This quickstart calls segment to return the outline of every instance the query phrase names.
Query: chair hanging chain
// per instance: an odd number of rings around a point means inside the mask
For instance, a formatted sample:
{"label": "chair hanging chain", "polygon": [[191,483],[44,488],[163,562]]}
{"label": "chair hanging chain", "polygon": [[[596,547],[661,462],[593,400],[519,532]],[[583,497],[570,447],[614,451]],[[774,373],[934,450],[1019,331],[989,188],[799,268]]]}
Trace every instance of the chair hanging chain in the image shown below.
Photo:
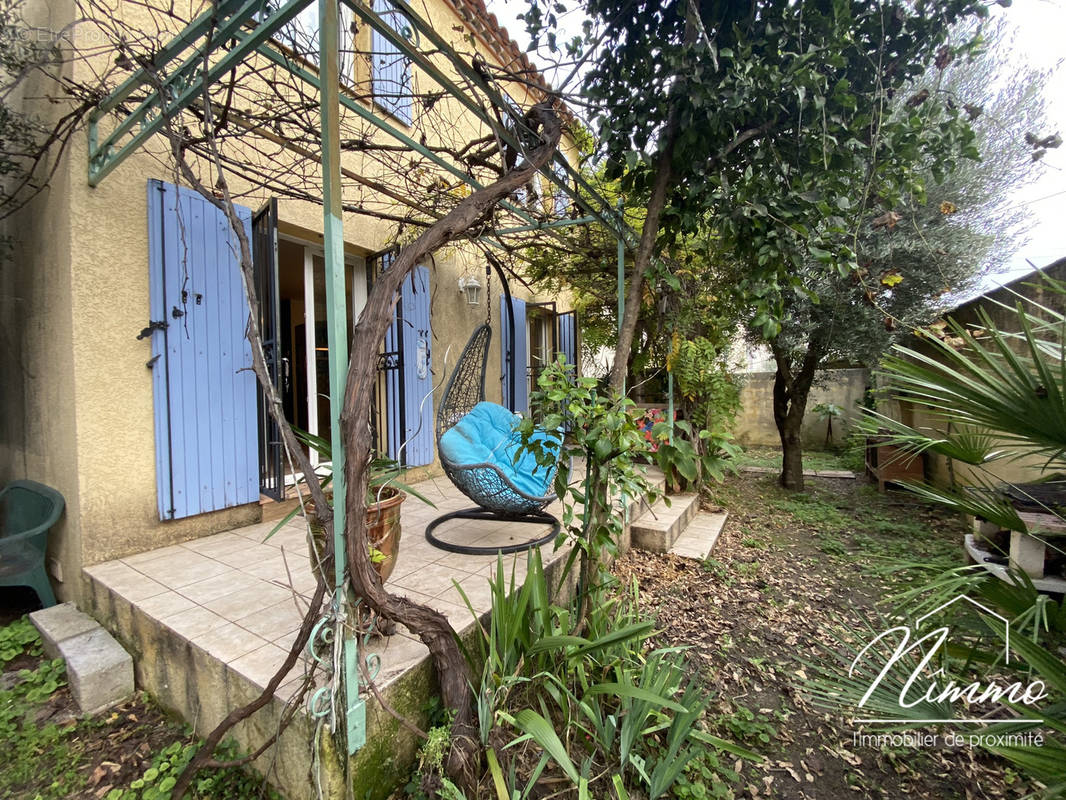
{"label": "chair hanging chain", "polygon": [[491,296],[491,265],[486,261],[486,287],[485,291],[486,303],[486,324],[491,326],[492,321],[492,317],[491,313],[492,309]]}

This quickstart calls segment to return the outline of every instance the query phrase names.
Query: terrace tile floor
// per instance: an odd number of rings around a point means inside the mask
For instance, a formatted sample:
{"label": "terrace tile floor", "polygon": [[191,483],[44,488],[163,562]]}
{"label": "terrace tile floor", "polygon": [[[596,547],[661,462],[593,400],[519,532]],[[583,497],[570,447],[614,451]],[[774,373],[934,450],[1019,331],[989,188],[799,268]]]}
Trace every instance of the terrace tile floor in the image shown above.
{"label": "terrace tile floor", "polygon": [[[265,687],[291,647],[315,586],[302,517],[297,517],[273,532],[279,522],[265,522],[87,567],[88,576],[134,605],[152,619],[224,663],[259,687]],[[401,510],[402,536],[397,563],[388,584],[392,591],[440,610],[460,633],[474,623],[474,618],[455,585],[461,587],[478,616],[491,608],[489,577],[496,571],[497,555],[458,555],[432,546],[424,537],[424,528],[435,516],[472,505],[445,477],[418,482],[414,488],[436,504],[434,509],[409,496]],[[452,520],[437,528],[437,535],[449,541],[490,546],[509,544],[543,536],[548,526],[528,523]],[[376,684],[382,688],[429,656],[427,648],[406,629],[399,625],[395,635],[371,639],[370,648],[382,661]],[[502,556],[508,577],[513,569],[517,582],[525,577],[527,554]],[[565,556],[548,544],[541,549],[546,563]],[[295,674],[277,693],[286,699],[300,677]],[[562,512],[558,501],[546,509],[557,516]]]}

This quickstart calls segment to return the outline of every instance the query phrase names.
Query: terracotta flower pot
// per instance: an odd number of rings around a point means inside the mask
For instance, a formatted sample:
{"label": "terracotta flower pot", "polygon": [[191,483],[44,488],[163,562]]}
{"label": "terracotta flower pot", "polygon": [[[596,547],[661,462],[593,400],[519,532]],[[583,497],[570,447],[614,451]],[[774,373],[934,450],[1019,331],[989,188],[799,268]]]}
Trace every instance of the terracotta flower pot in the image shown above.
{"label": "terracotta flower pot", "polygon": [[369,545],[383,555],[384,559],[375,563],[375,568],[384,584],[394,570],[399,549],[401,536],[401,506],[407,496],[404,492],[388,486],[380,495],[382,499],[378,502],[367,506],[366,514],[367,534]]}
{"label": "terracotta flower pot", "polygon": [[[380,493],[381,501],[366,506],[367,539],[370,547],[382,554],[384,558],[376,562],[374,566],[383,583],[388,580],[395,567],[401,539],[401,525],[400,514],[401,506],[408,495],[392,487],[387,487]],[[313,568],[317,568],[316,561],[316,552],[325,553],[325,531],[313,515],[314,511],[313,506],[308,506],[308,513],[311,520],[310,526],[313,542],[308,545]],[[321,566],[326,583],[330,586],[334,579],[334,567],[332,557],[323,558]]]}

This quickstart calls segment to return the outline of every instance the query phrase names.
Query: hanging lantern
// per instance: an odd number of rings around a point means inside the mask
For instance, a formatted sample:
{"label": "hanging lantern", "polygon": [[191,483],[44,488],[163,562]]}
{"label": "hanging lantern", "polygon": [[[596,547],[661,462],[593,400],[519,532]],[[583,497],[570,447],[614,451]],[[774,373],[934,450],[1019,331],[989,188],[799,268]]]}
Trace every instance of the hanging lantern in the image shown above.
{"label": "hanging lantern", "polygon": [[481,285],[475,277],[468,277],[464,276],[459,278],[458,285],[460,293],[465,294],[468,305],[473,306],[478,306],[480,301]]}

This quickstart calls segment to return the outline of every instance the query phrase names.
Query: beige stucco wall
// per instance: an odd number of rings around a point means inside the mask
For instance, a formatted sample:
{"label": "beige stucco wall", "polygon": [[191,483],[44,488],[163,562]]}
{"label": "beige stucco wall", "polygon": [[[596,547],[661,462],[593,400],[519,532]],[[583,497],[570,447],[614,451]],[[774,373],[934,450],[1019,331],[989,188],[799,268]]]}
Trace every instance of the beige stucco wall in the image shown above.
{"label": "beige stucco wall", "polygon": [[[867,385],[868,375],[866,369],[842,369],[821,371],[811,391],[802,428],[803,443],[808,446],[823,446],[826,435],[826,426],[812,410],[820,403],[834,403],[844,410],[845,418],[833,422],[833,439],[840,444],[849,433],[851,420],[857,415],[857,404],[861,402]],[[741,406],[734,432],[738,441],[743,445],[779,446],[780,442],[773,415],[773,395],[774,373],[770,372],[741,374]]]}
{"label": "beige stucco wall", "polygon": [[[70,278],[70,182],[68,173],[60,172],[43,192],[33,199],[18,217],[5,220],[3,235],[10,236],[13,248],[0,264],[0,373],[3,377],[3,389],[0,393],[0,481],[27,478],[51,485],[63,494],[67,509],[50,541],[49,554],[52,570],[66,577],[78,574],[80,531],[80,503],[76,419],[74,411],[73,318],[73,289]],[[27,21],[34,26],[48,27],[71,16],[71,3],[53,2],[27,9]],[[35,75],[24,88],[28,97],[46,90],[48,83]],[[50,120],[60,112],[58,107],[41,109],[44,120]]]}
{"label": "beige stucco wall", "polygon": [[[261,512],[258,504],[162,523],[157,514],[152,381],[146,365],[151,353],[150,339],[136,340],[149,315],[146,181],[151,178],[174,181],[167,153],[158,136],[93,189],[87,182],[87,142],[84,132],[74,138],[50,189],[15,220],[17,269],[5,269],[0,279],[0,301],[13,347],[3,347],[5,374],[21,374],[20,391],[5,391],[0,457],[3,478],[32,477],[59,488],[70,508],[56,539],[58,593],[65,598],[80,596],[79,567],[256,521]],[[467,244],[438,251],[429,264],[431,275],[434,379],[438,401],[444,380],[474,327],[484,320],[485,306],[470,308],[458,292],[459,275],[476,275],[484,285],[484,259]],[[396,241],[396,225],[346,213],[345,236],[347,251],[363,255],[381,250]],[[285,230],[298,232],[312,242],[321,242],[322,210],[317,204],[283,199],[279,211]],[[489,399],[500,399],[499,282],[492,278],[489,302],[495,327],[486,383]],[[35,4],[56,28],[73,15],[70,2],[37,0]],[[255,209],[270,198],[267,191],[235,181],[232,188],[241,195],[240,203]],[[437,29],[449,30],[459,19],[440,2],[428,6]],[[535,298],[515,283],[514,295],[529,300],[557,299],[561,310],[570,306],[565,298]],[[357,172],[365,167],[357,154],[347,154],[344,165]],[[471,136],[480,129],[468,121]]]}

